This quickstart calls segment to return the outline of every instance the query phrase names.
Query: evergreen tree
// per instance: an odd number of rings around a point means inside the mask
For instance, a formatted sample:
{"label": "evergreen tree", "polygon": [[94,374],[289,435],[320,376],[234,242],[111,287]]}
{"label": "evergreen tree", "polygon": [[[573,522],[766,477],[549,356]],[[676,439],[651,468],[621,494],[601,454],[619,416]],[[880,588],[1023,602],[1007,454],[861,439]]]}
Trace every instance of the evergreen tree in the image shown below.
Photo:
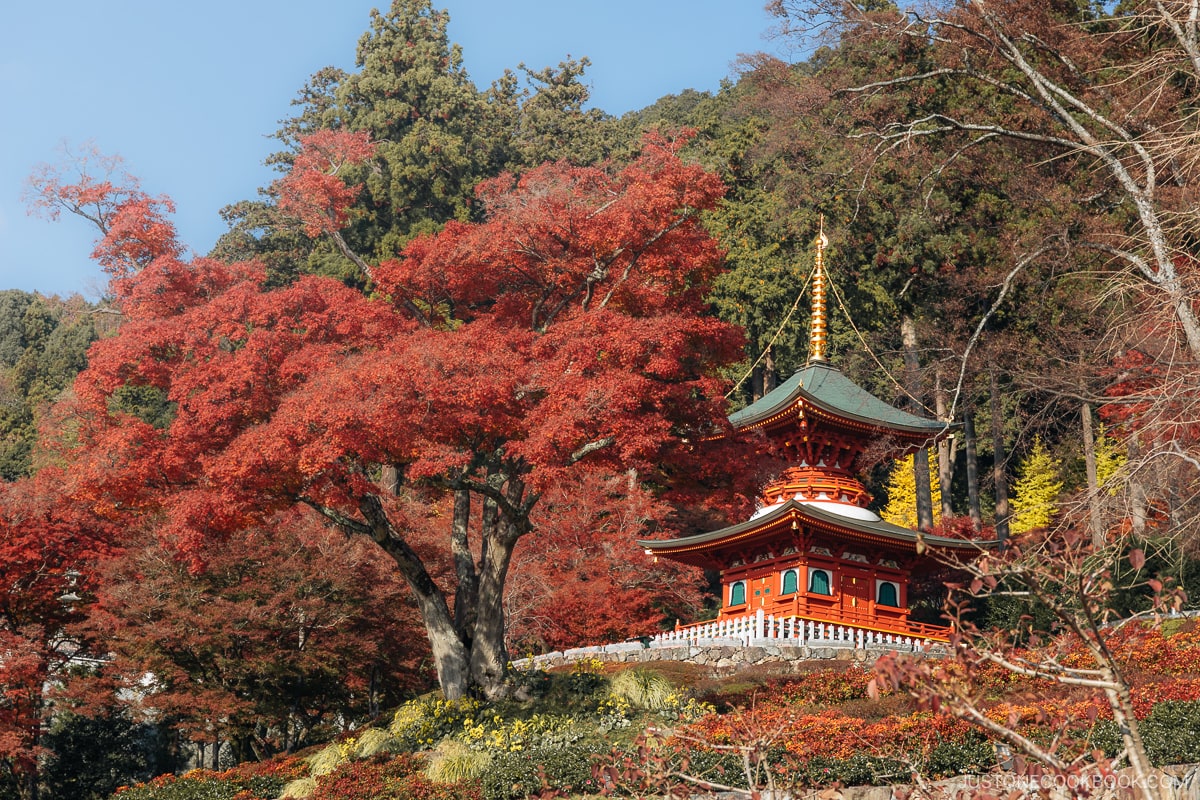
{"label": "evergreen tree", "polygon": [[221,211],[231,228],[211,254],[225,261],[260,259],[268,265],[270,283],[281,286],[304,274],[328,275],[361,287],[368,280],[346,249],[372,264],[395,256],[414,236],[438,231],[446,222],[478,220],[484,211],[474,192],[480,181],[507,171],[521,171],[546,161],[565,160],[577,165],[591,165],[610,157],[617,134],[614,119],[600,111],[584,109],[590,94],[581,79],[589,62],[585,58],[538,70],[519,66],[525,81],[509,70],[488,89],[479,92],[464,68],[461,50],[448,39],[449,13],[432,7],[430,0],[393,0],[388,12],[372,11],[370,27],[358,43],[356,72],[325,68],[314,75],[293,102],[300,110],[274,135],[289,148],[267,160],[288,172],[305,138],[324,130],[367,134],[374,147],[373,158],[337,171],[348,185],[363,185],[362,195],[349,211],[349,225],[340,232],[345,248],[323,233],[311,236],[275,206],[277,186],[263,190],[264,200],[239,202]]}
{"label": "evergreen tree", "polygon": [[1013,512],[1011,531],[1016,534],[1047,527],[1051,522],[1057,510],[1057,500],[1064,484],[1059,475],[1060,461],[1052,456],[1039,436],[1035,440],[1032,448],[1021,463],[1018,477],[1013,487],[1014,495],[1011,501]]}
{"label": "evergreen tree", "polygon": [[590,62],[587,58],[563,60],[557,68],[548,67],[535,71],[522,64],[517,67],[525,76],[528,88],[512,96],[519,102],[512,125],[512,135],[517,166],[532,167],[545,162],[564,160],[577,165],[588,165],[600,163],[612,153],[617,121],[600,110],[583,108],[591,96],[589,89],[581,80]]}
{"label": "evergreen tree", "polygon": [[0,292],[0,480],[11,481],[28,474],[32,468],[32,454],[37,431],[38,415],[71,384],[76,374],[86,366],[86,350],[97,337],[91,316],[86,313],[86,304],[77,296],[67,301],[13,290]]}

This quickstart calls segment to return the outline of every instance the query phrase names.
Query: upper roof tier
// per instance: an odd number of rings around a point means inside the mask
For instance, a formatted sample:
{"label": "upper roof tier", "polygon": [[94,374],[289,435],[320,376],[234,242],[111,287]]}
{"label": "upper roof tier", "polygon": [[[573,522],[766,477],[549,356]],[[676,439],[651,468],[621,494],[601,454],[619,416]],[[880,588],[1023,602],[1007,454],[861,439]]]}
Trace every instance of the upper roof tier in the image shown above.
{"label": "upper roof tier", "polygon": [[823,361],[814,361],[757,401],[730,416],[729,421],[737,429],[772,426],[775,421],[784,422],[794,411],[811,410],[832,418],[844,420],[883,433],[893,433],[903,438],[918,437],[923,438],[936,437],[948,430],[947,423],[917,416],[896,408],[858,386],[836,368]]}

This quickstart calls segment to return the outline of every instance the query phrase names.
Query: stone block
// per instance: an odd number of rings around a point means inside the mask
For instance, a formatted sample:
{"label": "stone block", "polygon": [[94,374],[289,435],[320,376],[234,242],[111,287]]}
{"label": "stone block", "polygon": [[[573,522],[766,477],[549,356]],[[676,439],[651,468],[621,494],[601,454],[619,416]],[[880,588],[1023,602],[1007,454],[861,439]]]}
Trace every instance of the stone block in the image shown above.
{"label": "stone block", "polygon": [[573,648],[563,651],[563,655],[570,657],[578,657],[582,656],[595,655],[603,652],[603,646],[588,646],[586,647]]}
{"label": "stone block", "polygon": [[764,648],[760,646],[748,646],[741,649],[740,656],[741,660],[747,663],[758,663],[766,656],[766,652]]}
{"label": "stone block", "polygon": [[780,642],[778,639],[762,637],[763,638],[751,638],[749,641],[749,647],[755,647],[777,651],[779,650]]}

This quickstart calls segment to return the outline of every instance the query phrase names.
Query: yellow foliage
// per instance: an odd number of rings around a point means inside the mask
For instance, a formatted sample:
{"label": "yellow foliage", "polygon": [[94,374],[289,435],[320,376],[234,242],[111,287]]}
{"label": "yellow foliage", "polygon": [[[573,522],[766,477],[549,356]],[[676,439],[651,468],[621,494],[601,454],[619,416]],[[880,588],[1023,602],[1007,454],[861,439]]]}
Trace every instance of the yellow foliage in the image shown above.
{"label": "yellow foliage", "polygon": [[1057,501],[1063,486],[1062,480],[1058,478],[1059,460],[1053,458],[1041,440],[1037,437],[1030,452],[1022,461],[1018,477],[1013,487],[1011,532],[1017,534],[1049,526],[1057,510]]}
{"label": "yellow foliage", "polygon": [[[882,519],[893,524],[910,529],[917,529],[917,509],[916,486],[913,454],[894,462],[886,484],[887,504],[880,514]],[[941,496],[936,453],[931,452],[929,456],[930,481],[934,523],[939,522],[941,513]]]}
{"label": "yellow foliage", "polygon": [[[1100,423],[1095,443],[1095,451],[1098,485],[1104,487],[1120,471],[1127,461],[1127,455],[1122,449],[1119,441],[1107,435],[1104,425]],[[1115,486],[1109,489],[1109,493],[1114,495],[1118,492]]]}

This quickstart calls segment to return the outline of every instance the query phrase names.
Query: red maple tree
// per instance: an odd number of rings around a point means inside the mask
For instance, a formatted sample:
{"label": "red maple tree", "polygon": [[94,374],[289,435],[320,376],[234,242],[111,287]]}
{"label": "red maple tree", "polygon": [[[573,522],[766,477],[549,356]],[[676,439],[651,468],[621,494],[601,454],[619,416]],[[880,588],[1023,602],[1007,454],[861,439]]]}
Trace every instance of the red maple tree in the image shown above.
{"label": "red maple tree", "polygon": [[67,627],[79,619],[82,606],[93,583],[92,566],[103,551],[103,543],[112,532],[99,529],[78,506],[64,497],[62,472],[47,466],[33,477],[9,484],[0,483],[0,676],[0,769],[11,773],[22,798],[35,798],[39,760],[43,753],[42,738],[49,711],[46,690],[49,681],[77,651],[76,642],[66,634]]}
{"label": "red maple tree", "polygon": [[[591,490],[628,473],[639,486],[709,499],[729,465],[714,448],[696,449],[699,440],[726,429],[721,366],[740,360],[741,333],[707,314],[704,296],[723,259],[699,218],[724,192],[718,178],[678,158],[681,142],[657,138],[627,168],[611,171],[554,164],[487,182],[478,190],[488,218],[480,224],[453,223],[372,269],[375,293],[369,297],[332,280],[310,277],[281,288],[266,288],[260,265],[180,260],[178,248],[166,243],[112,288],[127,321],[116,336],[97,343],[76,386],[78,434],[67,449],[93,508],[110,518],[151,517],[161,537],[201,559],[204,542],[259,526],[272,515],[300,503],[316,510],[347,533],[371,537],[394,561],[420,609],[443,690],[449,697],[504,694],[507,660],[503,594],[517,541],[537,528],[536,511],[545,492],[565,481]],[[119,399],[155,396],[170,412],[157,421]],[[120,211],[107,229],[105,247],[119,251]]]}
{"label": "red maple tree", "polygon": [[270,529],[255,528],[223,541],[210,540],[201,547],[204,568],[195,574],[150,532],[134,535],[119,556],[107,560],[100,570],[95,602],[77,632],[103,649],[107,661],[99,674],[75,682],[69,693],[89,704],[109,709],[115,702],[128,702],[198,744],[228,742],[237,761],[260,759],[306,746],[342,719],[363,718],[411,690],[424,688],[418,668],[428,652],[413,644],[420,622],[407,609],[404,585],[375,555],[367,542],[345,537],[311,513],[287,513],[271,521]]}

